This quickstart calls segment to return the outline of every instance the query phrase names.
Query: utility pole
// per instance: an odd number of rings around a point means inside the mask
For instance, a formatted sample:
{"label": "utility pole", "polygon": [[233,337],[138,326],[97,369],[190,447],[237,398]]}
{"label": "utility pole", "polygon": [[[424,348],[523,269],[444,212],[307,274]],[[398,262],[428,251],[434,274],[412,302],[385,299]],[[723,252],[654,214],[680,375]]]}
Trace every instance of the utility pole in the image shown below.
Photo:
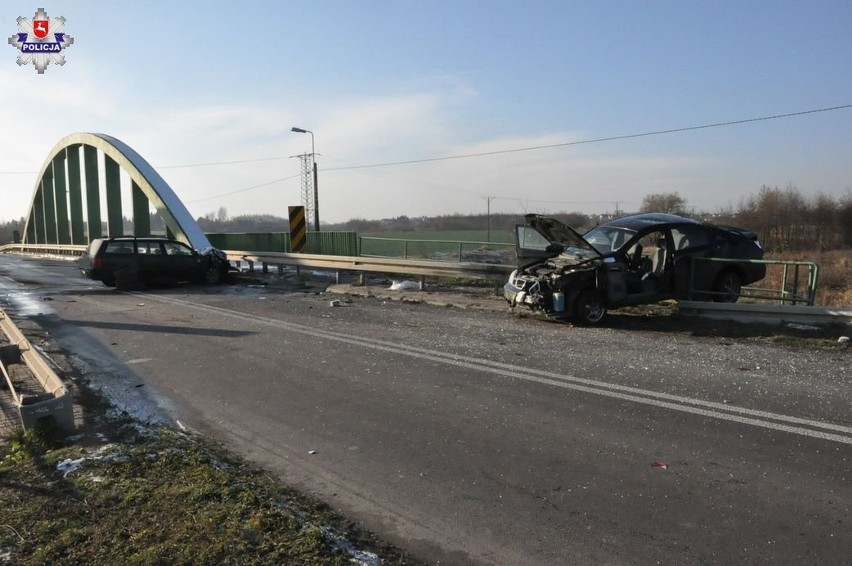
{"label": "utility pole", "polygon": [[490,243],[491,226],[490,213],[490,205],[491,201],[498,197],[492,196],[483,197],[487,202],[487,239],[486,241]]}
{"label": "utility pole", "polygon": [[315,216],[315,207],[313,197],[313,187],[312,170],[313,166],[312,159],[312,155],[307,153],[294,156],[300,158],[301,162],[302,188],[301,193],[302,199],[302,204],[305,208],[305,217],[310,223],[310,219]]}
{"label": "utility pole", "polygon": [[312,131],[297,127],[292,127],[291,131],[297,133],[308,133],[311,137],[311,144],[312,150],[310,154],[304,154],[297,156],[302,159],[302,173],[303,179],[302,198],[306,211],[306,217],[309,218],[313,214],[314,222],[314,230],[319,233],[320,229],[318,195],[318,182],[316,156],[314,141],[314,135]]}

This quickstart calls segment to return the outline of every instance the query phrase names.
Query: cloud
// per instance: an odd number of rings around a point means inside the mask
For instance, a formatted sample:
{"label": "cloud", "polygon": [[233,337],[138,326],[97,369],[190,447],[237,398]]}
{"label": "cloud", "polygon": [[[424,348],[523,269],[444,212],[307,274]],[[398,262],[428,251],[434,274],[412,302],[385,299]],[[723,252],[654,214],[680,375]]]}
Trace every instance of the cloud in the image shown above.
{"label": "cloud", "polygon": [[[340,221],[357,216],[371,218],[476,212],[485,208],[484,197],[496,196],[491,211],[519,211],[531,206],[558,210],[574,208],[571,203],[640,199],[645,193],[675,190],[705,164],[701,159],[671,155],[621,155],[609,147],[580,145],[367,169],[342,169],[354,165],[465,155],[552,145],[581,140],[580,132],[556,132],[468,140],[454,125],[454,116],[467,105],[476,104],[476,91],[447,77],[424,84],[423,90],[388,96],[351,98],[338,96],[307,102],[298,109],[270,102],[274,95],[259,96],[232,104],[204,103],[173,96],[154,101],[114,84],[103,84],[98,75],[78,64],[73,74],[32,77],[16,68],[0,72],[0,80],[11,87],[0,92],[0,119],[13,133],[0,145],[0,171],[37,171],[51,148],[65,135],[78,131],[104,132],[123,140],[154,165],[196,217],[224,205],[231,214],[269,213],[285,215],[287,206],[301,203],[300,163],[290,157],[310,151],[309,137],[289,132],[292,125],[314,130],[320,168],[320,208],[323,221]],[[35,176],[0,175],[4,206],[0,216],[15,218],[27,213]],[[165,168],[174,165],[268,158],[281,157],[272,161],[187,168]],[[596,204],[580,208],[601,210]]]}

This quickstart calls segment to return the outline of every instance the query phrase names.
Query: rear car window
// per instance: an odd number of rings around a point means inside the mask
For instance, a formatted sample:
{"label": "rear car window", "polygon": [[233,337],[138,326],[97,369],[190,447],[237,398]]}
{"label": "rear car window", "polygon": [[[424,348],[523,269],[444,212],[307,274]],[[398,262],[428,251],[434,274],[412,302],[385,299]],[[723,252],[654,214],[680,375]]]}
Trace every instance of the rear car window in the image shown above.
{"label": "rear car window", "polygon": [[681,250],[708,245],[710,241],[708,234],[703,228],[696,226],[681,226],[672,228],[671,232],[676,250]]}
{"label": "rear car window", "polygon": [[134,255],[134,246],[132,241],[108,241],[104,253],[106,255]]}

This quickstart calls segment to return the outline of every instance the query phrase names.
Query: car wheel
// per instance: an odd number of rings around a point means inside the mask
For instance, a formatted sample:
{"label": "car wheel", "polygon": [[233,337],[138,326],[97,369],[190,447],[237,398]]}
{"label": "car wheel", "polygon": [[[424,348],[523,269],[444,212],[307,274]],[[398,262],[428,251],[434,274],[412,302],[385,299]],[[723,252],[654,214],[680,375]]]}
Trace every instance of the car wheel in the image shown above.
{"label": "car wheel", "polygon": [[102,282],[105,286],[110,287],[115,287],[116,283],[114,275],[106,275],[102,278]]}
{"label": "car wheel", "polygon": [[202,279],[207,284],[211,284],[211,285],[219,283],[222,279],[222,272],[220,266],[215,264],[211,262],[204,271]]}
{"label": "car wheel", "polygon": [[606,314],[606,307],[597,292],[593,289],[588,289],[580,293],[575,303],[574,314],[575,320],[579,323],[589,325],[599,324]]}
{"label": "car wheel", "polygon": [[732,270],[726,270],[717,277],[713,287],[713,291],[719,294],[713,296],[714,302],[730,303],[734,303],[738,300],[741,290],[741,278],[738,273]]}

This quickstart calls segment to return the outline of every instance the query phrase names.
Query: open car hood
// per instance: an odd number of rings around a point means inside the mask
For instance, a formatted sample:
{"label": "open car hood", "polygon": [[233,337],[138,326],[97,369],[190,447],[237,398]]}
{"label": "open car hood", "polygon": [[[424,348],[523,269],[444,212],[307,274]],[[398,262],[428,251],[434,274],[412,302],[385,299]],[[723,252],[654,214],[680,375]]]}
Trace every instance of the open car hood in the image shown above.
{"label": "open car hood", "polygon": [[[532,228],[548,241],[562,248],[560,252],[565,253],[571,250],[579,250],[592,254],[592,257],[603,257],[595,248],[578,233],[574,230],[556,219],[535,214],[529,214],[525,216],[525,224]],[[559,252],[554,252],[551,256],[556,256]]]}

